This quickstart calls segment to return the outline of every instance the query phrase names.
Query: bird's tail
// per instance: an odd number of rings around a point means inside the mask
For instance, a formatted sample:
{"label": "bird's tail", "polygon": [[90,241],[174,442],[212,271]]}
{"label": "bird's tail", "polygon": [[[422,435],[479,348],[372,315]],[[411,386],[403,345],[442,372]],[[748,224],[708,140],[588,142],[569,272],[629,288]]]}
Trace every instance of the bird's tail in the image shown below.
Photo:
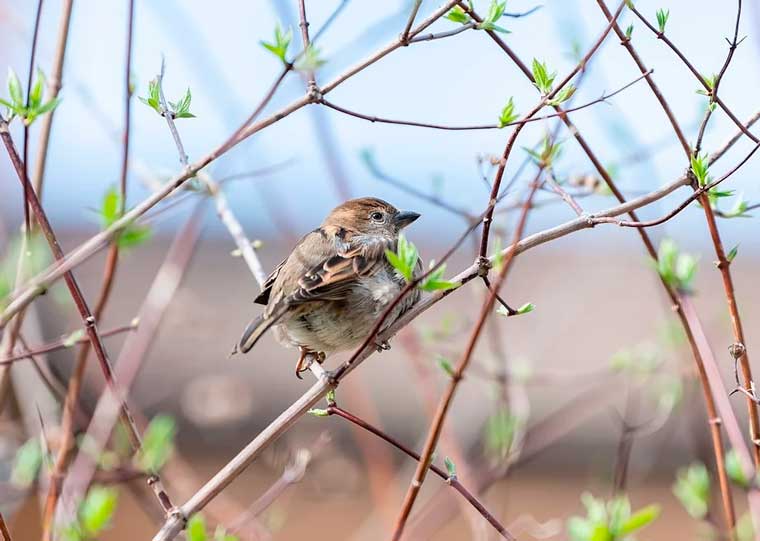
{"label": "bird's tail", "polygon": [[284,308],[266,317],[262,314],[253,319],[246,327],[241,337],[237,346],[237,350],[243,353],[247,353],[270,328],[279,321],[286,311]]}

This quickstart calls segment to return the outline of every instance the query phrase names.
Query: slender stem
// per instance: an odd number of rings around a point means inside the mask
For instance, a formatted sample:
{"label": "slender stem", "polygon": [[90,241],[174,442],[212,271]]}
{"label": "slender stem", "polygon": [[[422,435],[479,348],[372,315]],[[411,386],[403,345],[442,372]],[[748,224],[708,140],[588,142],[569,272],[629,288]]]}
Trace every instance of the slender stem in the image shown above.
{"label": "slender stem", "polygon": [[451,30],[438,33],[432,33],[420,35],[409,41],[409,43],[415,43],[425,41],[430,41],[447,38],[475,28],[475,23],[468,23]]}
{"label": "slender stem", "polygon": [[408,488],[399,516],[396,522],[392,539],[398,541],[402,535],[413,506],[418,496],[425,478],[429,464],[438,442],[447,415],[458,387],[469,364],[487,318],[491,313],[499,290],[510,268],[516,254],[515,248],[524,231],[531,206],[531,202],[540,185],[539,178],[543,171],[542,167],[534,180],[525,201],[514,233],[512,246],[505,256],[497,277],[481,309],[479,317],[471,333],[465,349],[460,358],[448,384],[447,388],[439,402],[434,419],[431,424],[417,468]]}
{"label": "slender stem", "polygon": [[[38,39],[43,2],[43,0],[38,0],[34,26],[31,50],[30,54],[27,78],[25,108],[29,111],[30,99]],[[23,159],[24,175],[28,177],[29,126],[29,124],[24,118],[23,127]],[[24,213],[24,227],[27,235],[31,230],[28,200],[28,188],[25,184],[24,189],[24,201],[23,205]]]}
{"label": "slender stem", "polygon": [[[489,512],[478,498],[464,487],[456,476],[452,476],[432,462],[427,467],[445,482],[460,493],[465,499],[471,505],[506,539],[515,539],[493,514]],[[420,462],[420,455],[386,433],[355,415],[333,404],[328,406],[326,410],[329,415],[337,415],[377,436],[415,460]]]}
{"label": "slender stem", "polygon": [[[91,339],[83,344],[77,357],[74,370],[70,378],[63,407],[63,416],[61,424],[62,438],[50,477],[50,481],[45,505],[43,521],[43,541],[50,541],[53,537],[53,527],[55,511],[71,456],[74,450],[74,427],[76,408],[91,347],[96,345]],[[120,191],[119,214],[123,216],[126,202],[131,118],[131,69],[134,5],[134,0],[128,0],[127,31],[124,74],[125,106],[123,147],[119,187]],[[116,275],[119,253],[118,241],[112,239],[104,267],[104,274],[98,298],[92,316],[94,321],[99,321],[102,317],[111,295]],[[137,450],[140,445],[140,436],[132,420],[132,442]],[[131,419],[131,415],[126,408],[126,402],[122,402],[124,419]],[[101,361],[101,365],[108,364]]]}
{"label": "slender stem", "polygon": [[[309,23],[306,14],[305,0],[299,0],[299,27],[301,31],[302,42],[304,51],[308,50],[311,46],[309,36]],[[309,70],[307,74],[308,88],[307,92],[310,94],[315,93],[317,89],[314,70]]]}
{"label": "slender stem", "polygon": [[11,535],[7,525],[1,512],[0,515],[0,535],[2,535],[3,539],[2,541],[12,541]]}
{"label": "slender stem", "polygon": [[[597,39],[569,74],[557,84],[549,94],[543,97],[539,105],[522,118],[529,119],[562,90],[575,75],[585,69],[588,62],[598,50],[611,30],[625,5],[625,0],[619,4],[614,16]],[[490,200],[496,202],[507,161],[517,137],[525,124],[523,123],[515,127],[506,146],[495,175],[495,179],[492,185]],[[493,219],[494,206],[490,210],[483,219],[483,227],[479,255],[482,259],[487,255],[490,230]],[[476,21],[481,22],[480,18],[467,6],[460,2],[461,6],[468,11]],[[561,118],[567,123],[571,122],[565,114],[561,114]],[[532,74],[525,67],[525,71],[533,83]],[[561,113],[566,113],[557,105],[552,105]],[[492,36],[496,35],[491,31],[487,31]]]}
{"label": "slender stem", "polygon": [[[649,72],[646,76],[647,83],[660,104],[676,134],[678,140],[686,153],[690,153],[690,147],[675,117],[675,115],[664,98],[662,93],[651,75],[651,70],[648,70],[645,64],[632,45],[631,39],[627,37],[618,24],[616,23],[613,28],[616,34],[621,39],[621,44],[628,52],[636,64],[642,74]],[[598,4],[608,21],[612,19],[612,15],[606,5],[605,0],[597,0]]]}
{"label": "slender stem", "polygon": [[422,2],[422,0],[413,0],[412,10],[411,11],[403,31],[400,37],[400,41],[404,43],[408,42],[409,34],[414,22]]}
{"label": "slender stem", "polygon": [[[83,336],[75,340],[72,344],[67,343],[68,338],[63,338],[48,344],[32,347],[25,347],[23,352],[6,357],[0,358],[0,364],[4,365],[13,363],[24,359],[28,359],[35,355],[39,355],[70,348],[76,344],[82,344],[89,341],[88,336]],[[100,332],[100,336],[104,338],[131,331],[137,328],[137,323],[118,327]]]}
{"label": "slender stem", "polygon": [[[652,25],[632,4],[631,10],[644,24],[649,29],[673,51],[705,89],[708,93],[712,93],[712,89],[710,85],[707,81],[682,52],[667,36]],[[717,95],[714,97],[715,101],[726,114],[740,129],[749,138],[756,143],[760,142],[760,139],[750,132],[749,130],[734,114]]]}
{"label": "slender stem", "polygon": [[[63,0],[54,56],[52,67],[47,79],[46,97],[49,100],[56,99],[62,87],[62,78],[73,4],[73,0]],[[32,185],[41,199],[44,176],[47,160],[48,150],[53,121],[57,109],[53,109],[41,118],[41,127]]]}
{"label": "slender stem", "polygon": [[466,131],[500,129],[513,126],[521,126],[527,123],[541,121],[559,117],[569,113],[581,110],[605,101],[629,88],[639,81],[649,76],[653,70],[648,70],[642,75],[611,93],[606,93],[595,99],[575,107],[551,114],[526,118],[500,125],[496,124],[486,124],[462,126],[458,126],[393,119],[367,115],[337,105],[323,98],[319,103],[338,112],[374,123],[381,123],[453,131]]}

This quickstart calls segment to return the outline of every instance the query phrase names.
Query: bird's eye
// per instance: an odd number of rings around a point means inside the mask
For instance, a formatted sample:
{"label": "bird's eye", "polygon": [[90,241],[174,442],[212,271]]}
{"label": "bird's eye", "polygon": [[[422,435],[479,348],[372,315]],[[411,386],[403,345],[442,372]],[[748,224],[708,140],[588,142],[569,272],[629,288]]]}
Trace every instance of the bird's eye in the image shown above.
{"label": "bird's eye", "polygon": [[376,222],[382,222],[384,218],[384,217],[383,213],[376,211],[370,214],[371,221],[372,220]]}

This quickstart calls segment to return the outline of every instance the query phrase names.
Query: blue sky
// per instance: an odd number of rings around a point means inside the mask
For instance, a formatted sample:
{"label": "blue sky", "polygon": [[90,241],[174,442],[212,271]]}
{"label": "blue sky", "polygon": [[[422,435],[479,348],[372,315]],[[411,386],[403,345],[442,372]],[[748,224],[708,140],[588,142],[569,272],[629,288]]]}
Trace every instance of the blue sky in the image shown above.
{"label": "blue sky", "polygon": [[[477,212],[487,203],[487,194],[477,174],[475,155],[501,153],[508,131],[447,132],[369,123],[312,107],[298,112],[240,145],[211,168],[218,177],[292,159],[293,163],[271,175],[228,186],[231,204],[253,238],[273,235],[273,213],[293,223],[296,232],[312,228],[338,200],[315,128],[315,117],[321,116],[354,195],[376,195],[425,214],[416,226],[422,235],[442,231],[454,238],[462,222],[373,178],[359,159],[360,150],[370,147],[384,169],[424,190],[431,190],[437,175],[442,195]],[[178,122],[191,161],[219,143],[251,112],[278,72],[277,60],[259,46],[259,39],[270,39],[274,23],[295,15],[296,2],[168,0],[153,2],[136,0],[134,76],[140,95],[159,68],[162,53],[168,65],[164,84],[170,98],[192,88],[195,119]],[[82,0],[75,3],[62,104],[57,113],[44,198],[57,228],[94,229],[92,211],[108,186],[117,180],[121,153],[108,127],[121,125],[126,2]],[[519,112],[535,105],[538,93],[482,32],[468,31],[453,38],[415,45],[395,52],[338,88],[329,98],[337,104],[372,115],[453,124],[494,122],[508,97],[513,96]],[[619,185],[632,192],[650,189],[681,174],[687,165],[665,119],[644,82],[609,101],[573,115],[573,119],[605,163],[611,163],[645,145],[661,148],[652,161],[618,168]],[[549,0],[534,16],[503,22],[513,32],[504,38],[526,62],[538,56],[563,75],[574,66],[570,53],[575,41],[585,52],[606,23],[593,1]],[[317,76],[324,82],[397,36],[404,24],[409,2],[374,3],[352,0],[320,42],[327,63]],[[724,59],[734,16],[732,2],[716,11],[714,2],[640,2],[636,6],[653,20],[656,8],[670,3],[669,35],[705,74],[717,71]],[[696,94],[697,84],[676,57],[635,21],[634,42],[693,142],[706,98]],[[749,37],[739,48],[721,87],[721,96],[742,119],[758,108],[758,9],[748,4],[740,33]],[[134,100],[132,154],[154,171],[168,175],[180,169],[167,127],[153,111]],[[582,103],[624,85],[639,74],[614,35],[593,60],[575,103]],[[25,74],[35,2],[15,0],[2,7],[2,62]],[[59,11],[58,3],[45,3],[39,64],[48,72]],[[691,208],[667,229],[696,242],[704,235],[701,213]],[[756,161],[751,161],[730,183],[752,201],[760,200]],[[584,174],[592,168],[573,141],[567,141],[559,169],[566,174]],[[0,164],[3,183],[2,212],[16,212],[18,190],[5,159]],[[756,239],[756,220],[721,222],[731,242]],[[713,148],[735,130],[725,116],[717,113],[706,138],[706,149]],[[304,87],[298,76],[291,76],[273,101],[270,112],[300,96]],[[338,1],[307,1],[313,31],[317,30]],[[571,216],[569,209],[558,205],[535,216],[531,227],[547,226]],[[732,167],[752,146],[745,140],[716,167],[716,175]],[[520,144],[534,145],[548,124],[539,122],[525,130]],[[133,174],[128,202],[135,203],[148,193]],[[524,0],[511,0],[507,10],[520,11],[536,5]],[[645,214],[655,216],[682,198],[678,196]],[[432,28],[436,31],[451,29],[455,24],[443,19]],[[440,4],[426,0],[421,10],[422,17]],[[589,210],[610,204],[610,200],[588,201]],[[292,23],[295,47],[300,44],[296,25]],[[484,12],[488,3],[480,1],[475,6]]]}

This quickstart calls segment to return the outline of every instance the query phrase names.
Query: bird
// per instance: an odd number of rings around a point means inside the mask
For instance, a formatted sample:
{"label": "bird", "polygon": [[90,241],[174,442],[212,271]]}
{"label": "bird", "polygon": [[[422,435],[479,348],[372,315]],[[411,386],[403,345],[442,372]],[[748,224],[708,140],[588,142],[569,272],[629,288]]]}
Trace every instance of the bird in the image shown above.
{"label": "bird", "polygon": [[[399,210],[385,201],[371,196],[349,200],[335,207],[318,227],[301,238],[292,251],[273,271],[265,281],[255,303],[265,305],[264,311],[247,325],[235,349],[246,354],[269,328],[274,327],[275,337],[281,345],[299,348],[300,355],[295,370],[297,377],[310,366],[310,353],[321,363],[328,355],[356,347],[368,337],[379,318],[407,284],[406,280],[386,259],[386,250],[396,251],[400,232],[421,216],[416,212]],[[419,301],[420,290],[413,287],[385,318],[380,331],[384,330]],[[422,265],[418,257],[413,277],[420,276]],[[377,349],[389,349],[389,344],[376,342]]]}

